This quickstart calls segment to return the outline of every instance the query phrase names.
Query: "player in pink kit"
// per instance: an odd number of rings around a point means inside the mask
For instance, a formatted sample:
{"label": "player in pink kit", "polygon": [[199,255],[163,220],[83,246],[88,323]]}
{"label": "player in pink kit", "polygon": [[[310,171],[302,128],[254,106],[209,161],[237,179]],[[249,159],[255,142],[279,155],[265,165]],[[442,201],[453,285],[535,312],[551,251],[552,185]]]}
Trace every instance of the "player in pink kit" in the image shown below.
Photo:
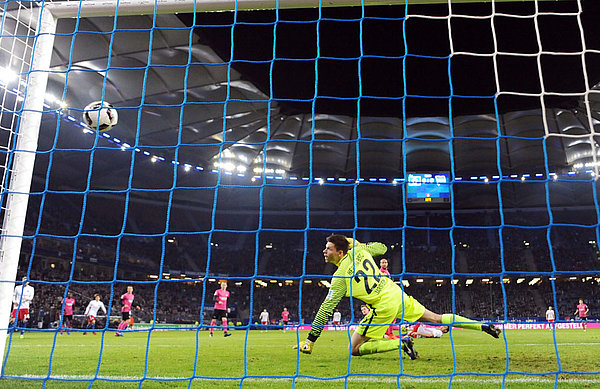
{"label": "player in pink kit", "polygon": [[388,270],[388,262],[386,258],[382,258],[380,261],[380,271],[381,273],[389,278],[391,278],[391,276]]}
{"label": "player in pink kit", "polygon": [[589,310],[588,306],[584,303],[582,299],[579,299],[579,304],[577,305],[577,309],[574,314],[578,315],[579,319],[583,321],[583,326],[585,332],[587,326],[587,324],[586,326],[587,316]]}
{"label": "player in pink kit", "polygon": [[221,318],[222,322],[222,326],[224,330],[224,337],[230,336],[232,334],[227,331],[227,300],[230,294],[230,292],[226,290],[227,288],[227,281],[220,281],[220,289],[216,290],[214,294],[214,311],[210,326],[210,332],[209,336],[212,337],[213,335],[213,327],[215,326],[217,318]]}
{"label": "player in pink kit", "polygon": [[127,286],[127,292],[120,297],[122,303],[122,307],[121,311],[122,315],[122,319],[118,327],[118,331],[115,334],[116,337],[125,335],[121,332],[127,328],[129,320],[131,313],[131,309],[134,301],[133,286],[129,285],[131,286]]}
{"label": "player in pink kit", "polygon": [[289,319],[289,312],[287,308],[285,306],[281,314],[282,318],[283,330],[285,333],[286,329],[285,327],[288,325]]}
{"label": "player in pink kit", "polygon": [[[385,276],[389,278],[391,278],[391,276],[388,270],[388,262],[386,258],[382,258],[380,261],[380,272]],[[386,331],[384,337],[390,339],[395,339],[396,337],[393,332],[392,326],[389,326]]]}
{"label": "player in pink kit", "polygon": [[67,334],[70,335],[70,328],[72,328],[73,308],[75,303],[75,299],[73,299],[71,291],[67,293],[67,298],[63,300],[63,324],[60,331],[61,336],[63,332],[63,328],[66,328]]}

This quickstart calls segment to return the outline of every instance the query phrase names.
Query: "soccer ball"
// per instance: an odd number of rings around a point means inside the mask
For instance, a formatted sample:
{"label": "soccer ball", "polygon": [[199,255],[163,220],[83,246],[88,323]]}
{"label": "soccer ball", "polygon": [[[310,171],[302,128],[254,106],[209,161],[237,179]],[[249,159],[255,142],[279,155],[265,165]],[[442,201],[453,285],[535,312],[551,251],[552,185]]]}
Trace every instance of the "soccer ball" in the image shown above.
{"label": "soccer ball", "polygon": [[109,102],[96,101],[89,104],[84,108],[83,117],[83,121],[90,129],[99,131],[100,132],[105,132],[110,130],[118,123],[118,116],[117,112]]}

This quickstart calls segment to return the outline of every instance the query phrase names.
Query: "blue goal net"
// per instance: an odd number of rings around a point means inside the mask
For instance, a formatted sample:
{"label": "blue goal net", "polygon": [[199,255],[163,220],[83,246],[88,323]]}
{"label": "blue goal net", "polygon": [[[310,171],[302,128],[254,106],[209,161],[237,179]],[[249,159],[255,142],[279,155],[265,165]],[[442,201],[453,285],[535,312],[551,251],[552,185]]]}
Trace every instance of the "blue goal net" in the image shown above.
{"label": "blue goal net", "polygon": [[[600,211],[598,200],[600,93],[599,4],[581,1],[463,2],[414,1],[321,3],[235,1],[231,4],[211,4],[190,0],[116,1],[0,1],[0,206],[0,345],[4,345],[0,384],[63,387],[331,387],[517,387],[599,385],[600,373],[594,353],[600,329]],[[340,284],[325,238],[338,233],[359,242],[383,243],[349,252],[365,263],[347,274],[350,295],[331,308]],[[385,310],[368,296],[386,288],[408,294],[434,313],[447,315],[418,324],[403,310],[383,324],[376,319]],[[375,355],[351,356],[358,334],[376,334],[367,347]],[[303,355],[306,340],[318,333],[311,355]],[[491,324],[500,330],[498,339],[489,338]]]}

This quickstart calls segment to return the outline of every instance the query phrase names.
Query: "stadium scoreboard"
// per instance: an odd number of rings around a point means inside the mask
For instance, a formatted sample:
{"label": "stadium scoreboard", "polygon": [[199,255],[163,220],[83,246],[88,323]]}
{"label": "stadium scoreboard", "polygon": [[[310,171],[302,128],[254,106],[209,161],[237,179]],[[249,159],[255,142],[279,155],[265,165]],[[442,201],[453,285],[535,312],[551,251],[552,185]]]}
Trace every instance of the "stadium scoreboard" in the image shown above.
{"label": "stadium scoreboard", "polygon": [[407,203],[448,203],[450,199],[449,193],[450,189],[450,176],[449,172],[428,173],[415,173],[409,173],[406,182],[406,199]]}

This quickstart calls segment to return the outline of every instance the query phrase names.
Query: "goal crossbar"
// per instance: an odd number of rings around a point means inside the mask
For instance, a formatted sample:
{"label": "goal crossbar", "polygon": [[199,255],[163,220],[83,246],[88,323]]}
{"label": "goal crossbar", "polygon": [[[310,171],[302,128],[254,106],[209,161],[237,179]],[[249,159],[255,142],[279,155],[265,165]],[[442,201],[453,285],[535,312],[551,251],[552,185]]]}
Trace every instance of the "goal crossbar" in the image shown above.
{"label": "goal crossbar", "polygon": [[[55,18],[114,16],[118,7],[118,15],[124,15],[161,14],[183,12],[200,12],[248,10],[283,9],[329,7],[392,5],[438,4],[449,3],[488,3],[494,0],[97,0],[79,2],[71,2],[67,1],[50,3],[45,6]],[[495,2],[514,2],[514,0],[495,0]],[[562,0],[541,0],[545,1],[564,1]],[[525,1],[535,1],[533,0],[521,0]]]}

